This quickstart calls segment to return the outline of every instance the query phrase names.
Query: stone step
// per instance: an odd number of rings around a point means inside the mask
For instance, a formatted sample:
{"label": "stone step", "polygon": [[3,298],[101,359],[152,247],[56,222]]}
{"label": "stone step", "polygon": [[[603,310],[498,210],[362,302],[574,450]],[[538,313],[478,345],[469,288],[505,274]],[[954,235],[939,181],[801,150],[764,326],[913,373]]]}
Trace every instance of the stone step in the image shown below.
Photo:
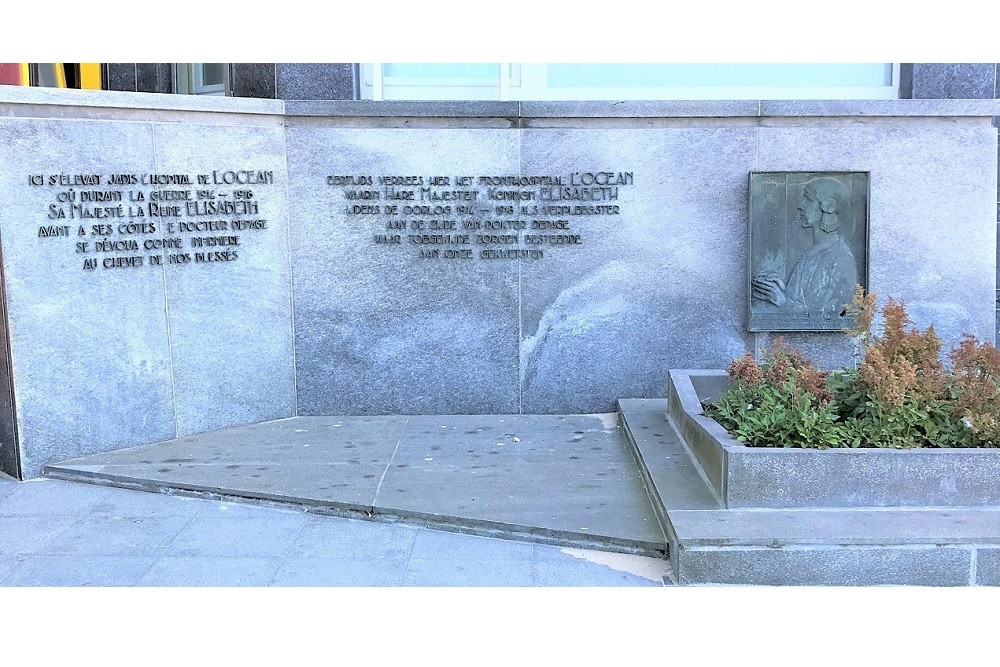
{"label": "stone step", "polygon": [[676,583],[690,585],[708,584],[737,585],[906,585],[929,586],[1000,585],[1000,507],[919,507],[755,509],[725,509],[666,413],[666,401],[657,399],[619,400],[622,424],[647,486],[655,510],[668,538],[671,567]]}
{"label": "stone step", "polygon": [[912,585],[935,586],[999,585],[997,566],[1000,562],[1000,508],[920,508],[752,510],[676,510],[669,513],[676,540],[677,582],[683,584],[827,585]]}

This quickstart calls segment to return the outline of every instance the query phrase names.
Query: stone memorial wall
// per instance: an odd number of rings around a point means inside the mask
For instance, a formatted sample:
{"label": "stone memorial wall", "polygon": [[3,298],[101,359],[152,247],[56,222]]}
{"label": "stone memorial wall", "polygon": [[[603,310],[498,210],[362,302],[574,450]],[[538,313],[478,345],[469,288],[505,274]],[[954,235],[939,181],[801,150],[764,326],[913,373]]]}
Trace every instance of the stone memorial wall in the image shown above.
{"label": "stone memorial wall", "polygon": [[[387,103],[204,99],[124,93],[0,89],[0,218],[4,299],[0,463],[9,474],[32,476],[47,462],[262,420],[320,414],[575,413],[612,411],[616,398],[664,396],[668,368],[720,368],[736,355],[766,347],[773,333],[749,332],[748,175],[752,172],[848,172],[869,174],[867,274],[871,290],[905,299],[918,323],[932,322],[947,342],[967,331],[992,340],[994,325],[997,135],[988,118],[998,110],[971,102],[765,103]],[[833,366],[850,361],[850,344],[836,331],[786,336]]]}

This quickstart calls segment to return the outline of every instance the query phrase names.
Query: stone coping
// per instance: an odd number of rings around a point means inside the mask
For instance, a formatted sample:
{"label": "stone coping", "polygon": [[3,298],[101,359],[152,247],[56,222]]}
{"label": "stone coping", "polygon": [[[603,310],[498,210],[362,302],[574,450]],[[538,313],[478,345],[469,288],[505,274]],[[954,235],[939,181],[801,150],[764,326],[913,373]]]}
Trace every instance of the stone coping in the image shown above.
{"label": "stone coping", "polygon": [[1000,505],[1000,449],[919,449],[897,450],[869,448],[799,449],[748,447],[733,439],[721,425],[702,414],[701,401],[715,399],[726,374],[716,370],[671,370],[668,391],[668,411],[715,490],[728,508],[863,507],[943,507]]}
{"label": "stone coping", "polygon": [[14,104],[68,107],[184,111],[237,114],[280,115],[284,114],[284,104],[282,100],[154,93],[43,88],[0,85],[0,105]]}
{"label": "stone coping", "polygon": [[100,91],[11,86],[0,86],[0,104],[44,105],[246,114],[283,115],[290,117],[399,117],[468,118],[728,118],[793,117],[987,117],[1000,116],[1000,100],[939,100],[935,99],[871,100],[681,100],[659,101],[626,100],[618,101],[376,101],[367,100],[345,101],[306,100],[302,101],[114,91]]}

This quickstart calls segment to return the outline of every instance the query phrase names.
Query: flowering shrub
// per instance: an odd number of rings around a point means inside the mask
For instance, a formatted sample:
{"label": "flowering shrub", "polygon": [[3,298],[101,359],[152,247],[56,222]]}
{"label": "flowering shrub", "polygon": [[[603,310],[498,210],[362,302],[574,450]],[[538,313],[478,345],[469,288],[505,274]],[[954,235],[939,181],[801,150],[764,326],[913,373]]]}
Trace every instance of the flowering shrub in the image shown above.
{"label": "flowering shrub", "polygon": [[950,370],[941,360],[941,342],[931,326],[922,332],[913,327],[902,303],[890,300],[883,307],[883,333],[876,337],[871,330],[876,303],[874,294],[865,295],[859,286],[850,309],[858,325],[850,332],[860,344],[861,358],[857,368],[830,373],[819,370],[801,353],[786,346],[779,337],[760,364],[750,354],[734,361],[727,370],[732,384],[714,405],[706,406],[706,414],[720,422],[737,440],[749,446],[800,447],[884,447],[895,448],[928,447],[1000,447],[1000,350],[969,335],[948,355]]}

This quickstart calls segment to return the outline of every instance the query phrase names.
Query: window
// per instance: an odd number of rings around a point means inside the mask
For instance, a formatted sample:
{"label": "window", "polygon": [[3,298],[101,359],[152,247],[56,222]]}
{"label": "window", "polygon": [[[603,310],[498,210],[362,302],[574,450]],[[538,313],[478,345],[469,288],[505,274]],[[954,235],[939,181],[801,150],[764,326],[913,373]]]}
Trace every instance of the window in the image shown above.
{"label": "window", "polygon": [[362,96],[367,99],[450,100],[462,99],[519,100],[700,99],[881,99],[898,97],[898,66],[884,63],[858,64],[607,64],[466,63],[462,64],[374,63],[362,66]]}
{"label": "window", "polygon": [[220,63],[178,63],[174,65],[175,81],[174,91],[183,94],[208,95],[226,95],[228,90],[229,69],[228,64]]}

